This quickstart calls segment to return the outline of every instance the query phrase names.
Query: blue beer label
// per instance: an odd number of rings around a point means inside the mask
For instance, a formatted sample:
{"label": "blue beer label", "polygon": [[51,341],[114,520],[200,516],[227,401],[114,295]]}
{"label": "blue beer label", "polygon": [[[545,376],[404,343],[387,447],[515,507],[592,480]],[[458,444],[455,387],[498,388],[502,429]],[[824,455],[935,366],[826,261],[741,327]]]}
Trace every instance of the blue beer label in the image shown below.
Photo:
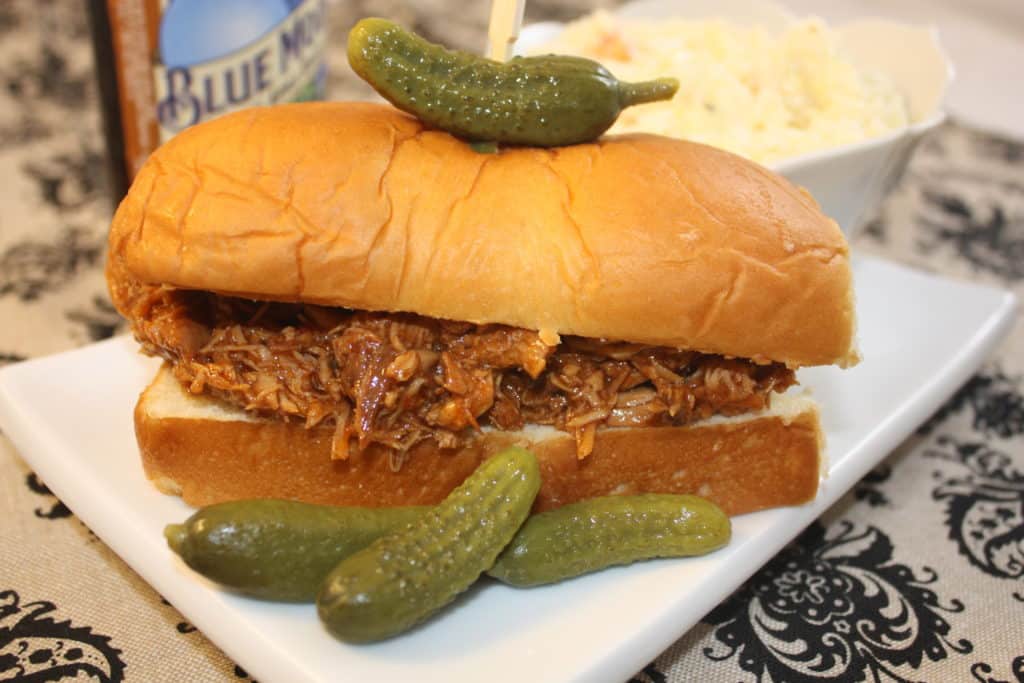
{"label": "blue beer label", "polygon": [[164,9],[159,28],[158,63],[153,67],[160,141],[164,142],[186,127],[229,112],[252,106],[324,98],[326,78],[325,52],[327,33],[324,0],[172,0]]}

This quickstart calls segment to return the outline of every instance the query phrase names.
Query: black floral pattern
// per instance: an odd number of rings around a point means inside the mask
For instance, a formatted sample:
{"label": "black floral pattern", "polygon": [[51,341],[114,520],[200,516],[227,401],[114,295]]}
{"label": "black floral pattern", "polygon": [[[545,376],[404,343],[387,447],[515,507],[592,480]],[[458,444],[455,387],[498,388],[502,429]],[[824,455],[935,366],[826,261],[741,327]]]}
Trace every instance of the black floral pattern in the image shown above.
{"label": "black floral pattern", "polygon": [[656,668],[653,663],[648,665],[632,678],[627,683],[667,683],[668,677]]}
{"label": "black floral pattern", "polygon": [[[933,492],[934,500],[945,502],[946,519],[950,539],[956,542],[959,551],[974,566],[991,576],[1019,581],[1024,587],[1024,462],[983,442],[959,442],[954,438],[946,436],[938,438],[938,446],[925,454],[963,466],[960,475],[943,479]],[[1020,600],[1024,600],[1024,590],[1013,594]]]}
{"label": "black floral pattern", "polygon": [[980,155],[991,158],[1004,163],[1012,164],[1024,161],[1024,143],[1009,138],[981,133],[977,133],[972,138],[972,144]]}
{"label": "black floral pattern", "polygon": [[[917,220],[924,233],[918,246],[925,254],[932,253],[942,246],[949,246],[978,270],[989,272],[1008,281],[1024,280],[1024,216],[1009,214],[1003,204],[990,199],[970,201],[949,191],[935,187],[924,190],[922,196],[925,209]],[[1020,189],[1024,192],[1024,184]]]}
{"label": "black floral pattern", "polygon": [[233,671],[234,676],[237,678],[249,681],[252,683],[259,683],[256,679],[251,678],[247,672],[241,667],[235,664]]}
{"label": "black floral pattern", "polygon": [[47,100],[54,104],[74,110],[86,106],[91,75],[89,71],[80,69],[73,73],[69,68],[68,62],[64,55],[51,44],[41,43],[38,51],[32,59],[19,59],[5,67],[0,73],[0,81],[15,101],[32,101]]}
{"label": "black floral pattern", "polygon": [[81,326],[84,331],[85,341],[98,341],[109,338],[127,327],[126,321],[117,311],[105,294],[92,297],[90,308],[80,308],[69,310],[65,315],[68,320]]}
{"label": "black floral pattern", "polygon": [[26,175],[36,181],[42,200],[48,205],[58,210],[70,210],[80,208],[96,198],[105,187],[105,174],[96,174],[96,169],[102,166],[103,160],[97,150],[81,146],[72,152],[61,151],[45,159],[26,162],[23,168]]}
{"label": "black floral pattern", "polygon": [[1010,672],[1014,679],[996,678],[989,675],[994,672],[993,666],[985,662],[979,662],[974,664],[971,668],[971,673],[974,678],[981,683],[1024,683],[1024,655],[1014,658],[1010,666]]}
{"label": "black floral pattern", "polygon": [[40,683],[72,679],[80,680],[79,674],[100,683],[116,683],[124,680],[125,665],[121,658],[121,651],[112,646],[109,637],[94,633],[91,628],[73,625],[68,621],[56,621],[50,614],[58,609],[53,603],[42,601],[20,604],[20,596],[14,590],[2,590],[0,594],[0,681],[16,681],[20,683]]}
{"label": "black floral pattern", "polygon": [[53,134],[52,128],[45,122],[26,113],[21,113],[14,125],[0,125],[0,150],[10,147],[22,146],[35,141],[48,137]]}
{"label": "black floral pattern", "polygon": [[972,428],[983,435],[1007,438],[1024,434],[1024,394],[1021,389],[1024,384],[1021,377],[1008,375],[998,366],[986,369],[972,377],[933,417],[918,429],[920,435],[929,435],[948,418],[967,409],[972,415]]}
{"label": "black floral pattern", "polygon": [[19,362],[27,359],[26,357],[20,354],[15,353],[11,352],[6,352],[0,351],[0,365],[11,363]]}
{"label": "black floral pattern", "polygon": [[887,236],[886,223],[882,220],[878,218],[872,220],[862,228],[862,233],[863,235],[883,244],[887,241]]}
{"label": "black floral pattern", "polygon": [[973,651],[973,644],[965,639],[950,640],[950,626],[943,614],[960,613],[965,607],[956,599],[944,604],[929,586],[939,578],[927,567],[917,572],[893,561],[893,544],[878,528],[856,529],[852,523],[840,521],[827,534],[823,525],[816,523],[705,619],[714,626],[715,645],[704,650],[705,656],[718,661],[733,660],[758,681],[801,683],[878,680],[883,676],[902,683],[913,679],[901,670],[919,667],[926,658],[933,661]]}
{"label": "black floral pattern", "polygon": [[[175,623],[175,630],[182,635],[197,632],[197,628],[187,621],[183,620]],[[173,608],[173,605],[167,600],[161,597],[161,603],[166,606]]]}
{"label": "black floral pattern", "polygon": [[35,508],[34,513],[37,517],[47,519],[60,519],[72,516],[70,509],[65,506],[38,477],[34,472],[26,475],[25,481],[28,488],[34,493],[49,498],[48,505],[50,506],[46,509],[39,507]]}
{"label": "black floral pattern", "polygon": [[883,463],[868,473],[854,488],[854,495],[857,500],[862,501],[873,507],[878,507],[891,504],[888,498],[879,486],[889,480],[892,475],[892,469],[890,465]]}
{"label": "black floral pattern", "polygon": [[0,256],[0,296],[13,295],[24,302],[33,301],[43,294],[60,289],[81,271],[99,264],[105,247],[105,235],[96,236],[82,227],[69,227],[61,231],[54,242],[27,240],[11,244]]}
{"label": "black floral pattern", "polygon": [[0,36],[12,31],[20,26],[20,17],[13,7],[7,4],[0,3]]}

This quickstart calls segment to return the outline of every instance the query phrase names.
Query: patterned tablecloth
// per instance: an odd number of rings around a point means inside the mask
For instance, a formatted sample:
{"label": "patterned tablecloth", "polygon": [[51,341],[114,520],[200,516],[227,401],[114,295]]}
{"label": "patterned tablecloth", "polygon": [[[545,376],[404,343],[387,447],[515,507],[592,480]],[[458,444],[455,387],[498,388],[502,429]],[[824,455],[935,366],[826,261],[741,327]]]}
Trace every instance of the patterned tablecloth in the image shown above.
{"label": "patterned tablecloth", "polygon": [[[1024,681],[1024,348],[1024,332],[1018,322],[1007,342],[959,392],[906,442],[729,599],[636,676],[634,681]],[[80,2],[0,2],[0,363],[12,363],[93,342],[123,330],[107,296],[101,269],[110,212],[87,26]],[[248,679],[247,674],[207,640],[74,517],[0,435],[0,680],[205,681]],[[857,240],[854,248],[949,276],[1024,291],[1024,145],[954,124],[939,129],[915,152],[910,169],[876,221]],[[415,7],[391,0],[335,3],[331,95],[338,98],[367,95],[343,66],[343,35],[353,16],[389,14],[440,40],[476,48],[482,39],[487,3],[456,13],[453,0],[422,2]],[[580,13],[584,2],[531,1],[528,19],[563,18]]]}

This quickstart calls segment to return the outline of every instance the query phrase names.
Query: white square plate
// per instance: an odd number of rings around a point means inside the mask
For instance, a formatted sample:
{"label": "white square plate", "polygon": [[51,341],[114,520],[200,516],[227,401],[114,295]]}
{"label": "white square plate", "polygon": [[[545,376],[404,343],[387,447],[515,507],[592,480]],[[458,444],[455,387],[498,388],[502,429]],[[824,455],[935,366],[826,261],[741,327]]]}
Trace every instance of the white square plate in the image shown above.
{"label": "white square plate", "polygon": [[655,561],[609,570],[549,587],[519,590],[483,581],[438,617],[406,635],[371,646],[350,646],[332,640],[320,626],[312,606],[263,603],[225,593],[190,572],[165,546],[161,528],[191,514],[179,499],[160,494],[144,479],[134,438],[132,412],[137,397],[154,373],[156,362],[138,355],[133,341],[123,337],[63,354],[0,369],[0,426],[51,489],[119,555],[241,666],[264,683],[322,681],[406,681],[454,683],[460,681],[621,681],[636,673],[735,589],[926,419],[978,366],[1010,328],[1016,300],[1007,292],[926,275],[878,260],[861,258],[855,264],[863,363],[849,371],[821,367],[801,371],[800,379],[820,401],[828,440],[829,473],[816,500],[809,505],[736,517],[733,540],[725,550],[700,558]]}

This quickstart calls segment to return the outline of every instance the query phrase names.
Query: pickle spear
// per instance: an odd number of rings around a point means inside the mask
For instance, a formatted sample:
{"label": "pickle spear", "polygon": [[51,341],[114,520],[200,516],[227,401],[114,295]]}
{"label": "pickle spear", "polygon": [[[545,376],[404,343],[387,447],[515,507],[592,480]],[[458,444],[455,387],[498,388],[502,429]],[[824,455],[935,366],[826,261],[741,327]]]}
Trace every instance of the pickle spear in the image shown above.
{"label": "pickle spear", "polygon": [[330,633],[339,639],[350,642],[369,642],[397,635],[427,618],[469,587],[488,568],[526,519],[540,486],[540,471],[535,455],[521,448],[510,448],[487,460],[443,501],[403,530],[382,537],[366,548],[341,561],[326,578],[317,598],[318,614]]}
{"label": "pickle spear", "polygon": [[522,527],[488,572],[490,576],[515,586],[530,586],[554,582],[613,566],[654,558],[690,556],[708,553],[727,544],[732,533],[729,517],[716,504],[695,495],[645,494],[632,496],[611,496],[586,500],[532,516]]}
{"label": "pickle spear", "polygon": [[[236,501],[208,506],[194,513],[185,523],[168,525],[164,531],[169,545],[193,570],[235,592],[268,600],[312,602],[325,578],[338,563],[382,537],[400,531],[432,510],[428,507],[372,508],[338,507],[269,499]],[[647,494],[591,499],[529,517],[486,573],[516,587],[548,583],[613,566],[656,557],[673,557],[702,554],[717,549],[729,541],[731,523],[721,510],[710,502],[694,496]]]}
{"label": "pickle spear", "polygon": [[168,525],[164,532],[168,545],[193,570],[235,592],[267,600],[312,602],[323,579],[341,559],[367,546],[379,537],[402,528],[426,513],[428,507],[371,508],[324,506],[284,500],[263,499],[226,502],[202,508],[182,523]]}
{"label": "pickle spear", "polygon": [[355,24],[348,37],[348,58],[353,70],[396,107],[415,116],[432,127],[444,130],[467,140],[544,147],[568,145],[595,140],[614,123],[622,110],[628,106],[672,98],[679,86],[673,77],[635,83],[622,83],[596,61],[578,57],[553,55],[515,58],[507,62],[499,62],[461,51],[450,50],[430,42],[383,18],[366,18]]}

